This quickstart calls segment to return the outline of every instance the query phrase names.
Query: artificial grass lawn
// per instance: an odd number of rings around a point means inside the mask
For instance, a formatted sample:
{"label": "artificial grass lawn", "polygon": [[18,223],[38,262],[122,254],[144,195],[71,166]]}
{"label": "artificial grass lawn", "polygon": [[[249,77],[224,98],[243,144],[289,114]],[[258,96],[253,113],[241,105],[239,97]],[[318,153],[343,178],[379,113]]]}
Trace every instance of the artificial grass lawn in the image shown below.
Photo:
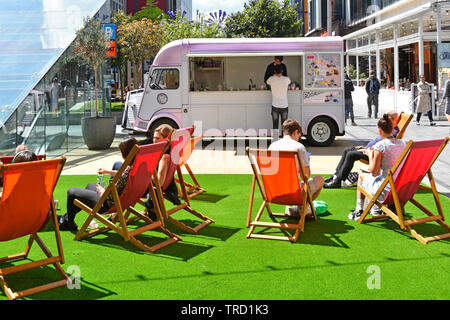
{"label": "artificial grass lawn", "polygon": [[[193,236],[169,224],[169,228],[184,239],[152,254],[143,252],[122,240],[120,236],[112,231],[81,241],[73,241],[74,233],[61,232],[66,263],[62,267],[73,274],[74,266],[80,269],[81,289],[60,288],[27,297],[27,299],[179,299],[185,300],[204,299],[249,299],[293,300],[300,299],[449,299],[450,239],[423,245],[391,220],[380,221],[360,225],[347,219],[348,210],[354,207],[356,188],[324,189],[318,199],[328,202],[329,212],[319,217],[318,221],[307,220],[304,231],[296,243],[246,238],[246,223],[251,183],[251,175],[197,175],[199,182],[208,191],[192,200],[192,207],[216,221]],[[59,278],[51,266],[6,277],[13,289],[21,289]],[[65,212],[66,192],[69,187],[84,187],[87,183],[96,181],[96,176],[61,176],[54,194],[59,201],[58,215]],[[0,256],[22,252],[26,242],[26,237],[0,245]],[[422,191],[415,198],[436,213],[432,194]],[[426,235],[446,232],[438,224],[432,223],[417,229]],[[50,229],[40,235],[52,252],[57,253],[53,233]],[[372,283],[373,265],[380,270],[380,289],[369,289],[367,283]],[[156,236],[162,239],[161,233],[151,231],[137,237],[143,242],[153,242]],[[31,260],[44,258],[41,250],[34,243],[30,256]],[[450,199],[440,196],[441,201],[447,220]],[[262,202],[257,189],[253,213],[253,218]],[[191,215],[177,212],[174,216],[182,220],[197,219]],[[410,203],[405,210],[414,217],[420,211]],[[80,227],[87,214],[80,212],[75,220]],[[285,207],[273,206],[279,213]],[[0,299],[7,299],[1,290]]]}

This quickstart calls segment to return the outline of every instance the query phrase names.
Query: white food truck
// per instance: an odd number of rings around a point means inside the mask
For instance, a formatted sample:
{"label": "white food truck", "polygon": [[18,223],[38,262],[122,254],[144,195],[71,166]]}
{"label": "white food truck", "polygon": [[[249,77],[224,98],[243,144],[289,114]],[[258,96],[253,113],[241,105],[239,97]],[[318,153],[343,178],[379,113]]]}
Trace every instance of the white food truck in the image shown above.
{"label": "white food truck", "polygon": [[149,77],[143,89],[132,91],[128,94],[122,123],[123,127],[152,135],[155,128],[165,122],[176,128],[196,125],[195,135],[201,134],[205,137],[272,136],[271,93],[264,83],[264,76],[267,66],[274,61],[274,56],[282,56],[287,69],[287,75],[291,81],[288,92],[288,117],[298,119],[309,144],[317,146],[326,146],[332,143],[337,135],[345,135],[343,57],[343,40],[339,37],[305,38],[215,39],[186,39],[173,41],[162,48],[155,58],[149,72]]}

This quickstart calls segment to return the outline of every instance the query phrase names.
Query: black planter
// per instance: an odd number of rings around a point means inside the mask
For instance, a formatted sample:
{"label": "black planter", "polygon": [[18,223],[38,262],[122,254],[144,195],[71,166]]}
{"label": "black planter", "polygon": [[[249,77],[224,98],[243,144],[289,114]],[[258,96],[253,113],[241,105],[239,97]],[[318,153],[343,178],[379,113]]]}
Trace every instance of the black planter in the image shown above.
{"label": "black planter", "polygon": [[114,139],[116,128],[116,121],[115,117],[86,117],[81,119],[81,123],[83,138],[85,143],[90,150],[101,150],[108,149],[111,145]]}

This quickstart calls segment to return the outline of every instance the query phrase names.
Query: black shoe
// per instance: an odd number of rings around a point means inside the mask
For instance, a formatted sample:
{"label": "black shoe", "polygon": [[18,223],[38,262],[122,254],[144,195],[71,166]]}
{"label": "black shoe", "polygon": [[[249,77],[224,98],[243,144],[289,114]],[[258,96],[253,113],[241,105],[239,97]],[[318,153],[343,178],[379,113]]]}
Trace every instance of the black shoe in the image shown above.
{"label": "black shoe", "polygon": [[332,181],[334,177],[334,175],[333,175],[329,177],[324,180],[325,183],[328,183]]}
{"label": "black shoe", "polygon": [[78,231],[78,227],[74,221],[65,220],[67,219],[67,214],[61,216],[57,216],[58,223],[60,231]]}
{"label": "black shoe", "polygon": [[348,214],[348,219],[353,220],[358,220],[361,216],[363,212],[362,208],[361,210],[355,210],[351,211],[349,215]]}
{"label": "black shoe", "polygon": [[341,181],[338,177],[334,177],[336,178],[333,178],[333,180],[329,182],[324,184],[324,188],[341,188]]}

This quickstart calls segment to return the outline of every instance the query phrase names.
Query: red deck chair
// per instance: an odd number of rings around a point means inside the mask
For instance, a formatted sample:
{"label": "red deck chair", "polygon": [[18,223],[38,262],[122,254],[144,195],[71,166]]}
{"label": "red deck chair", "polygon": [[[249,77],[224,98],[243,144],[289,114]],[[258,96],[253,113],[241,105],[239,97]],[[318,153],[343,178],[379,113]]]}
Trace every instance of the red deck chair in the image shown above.
{"label": "red deck chair", "polygon": [[[180,165],[183,161],[183,151],[187,145],[191,140],[191,136],[195,128],[193,127],[176,130],[173,134],[170,145],[171,147],[170,159],[165,181],[162,187],[164,191],[168,188],[176,172],[178,180],[180,183],[182,194],[182,203],[175,207],[167,211],[164,202],[162,204],[162,209],[165,214],[165,216],[170,222],[192,234],[197,234],[199,230],[214,222],[215,221],[194,210],[191,206],[185,185]],[[172,215],[180,210],[184,210],[203,220],[202,223],[193,228],[172,217]]]}
{"label": "red deck chair", "polygon": [[[48,258],[7,267],[0,267],[0,284],[9,299],[15,299],[66,285],[70,280],[69,276],[65,273],[60,264],[64,264],[64,258],[60,235],[56,216],[53,198],[53,192],[65,162],[65,157],[56,159],[12,164],[0,167],[0,171],[3,175],[3,190],[0,202],[0,241],[5,242],[22,237],[29,236],[25,251],[21,253],[0,258],[0,263],[16,260],[26,260],[33,244],[35,241]],[[43,285],[20,291],[13,291],[4,278],[11,274],[45,266],[53,265],[63,279]],[[58,255],[54,257],[37,233],[44,229],[49,221],[53,222]]]}
{"label": "red deck chair", "polygon": [[[166,229],[159,205],[157,200],[154,210],[157,217],[157,221],[153,221],[146,215],[146,211],[142,212],[135,209],[135,204],[140,203],[140,199],[148,188],[152,199],[162,199],[162,195],[160,189],[156,176],[156,168],[170,141],[170,137],[168,142],[164,142],[140,146],[135,145],[95,206],[92,209],[75,198],[74,204],[90,215],[88,217],[76,235],[74,240],[79,240],[112,229],[125,239],[142,250],[152,253],[161,248],[181,240],[178,236]],[[146,231],[158,229],[170,238],[151,247],[136,239],[136,236]],[[124,190],[119,197],[116,187],[116,182],[130,163],[134,159],[134,163]],[[100,215],[99,211],[109,194],[112,194],[114,201],[114,206],[106,213]],[[128,230],[128,223],[135,220],[136,217],[147,222],[147,225],[132,231]],[[89,231],[85,231],[94,218],[105,226]],[[103,216],[109,214],[113,214],[112,222]],[[153,187],[152,176],[156,184],[156,193]],[[130,214],[135,215],[128,220]]]}
{"label": "red deck chair", "polygon": [[[191,155],[197,143],[202,140],[202,135],[195,137],[191,138],[190,143],[186,144],[185,148],[183,149],[182,160],[179,167],[184,167],[187,171],[192,180],[193,184],[184,181],[184,184],[187,189],[187,193],[190,200],[197,195],[207,191],[201,187],[199,183],[187,162]],[[175,178],[175,181],[179,184],[180,182],[178,178]]]}
{"label": "red deck chair", "polygon": [[[247,152],[254,174],[252,184],[249,208],[247,222],[247,226],[251,228],[246,238],[257,238],[279,240],[287,240],[292,242],[296,242],[300,231],[304,232],[304,227],[307,209],[310,205],[315,220],[317,219],[312,202],[311,194],[303,168],[299,152],[297,151],[274,151],[259,149],[251,149],[247,148]],[[260,219],[265,208],[269,215],[274,221],[274,217],[292,217],[283,213],[273,213],[269,205],[270,203],[282,205],[296,205],[302,208],[300,215],[296,224],[273,222],[261,222]],[[295,230],[294,236],[282,236],[254,233],[256,227],[287,229]],[[263,202],[253,222],[251,218],[254,197],[255,181],[258,185],[263,199]],[[304,193],[302,193],[302,188],[300,183],[300,179],[305,182],[303,188]]]}
{"label": "red deck chair", "polygon": [[[450,233],[425,238],[411,227],[415,225],[435,221],[450,232],[450,227],[444,223],[444,217],[442,208],[432,173],[431,167],[449,141],[448,136],[444,139],[421,141],[414,141],[410,140],[397,161],[390,171],[377,192],[373,196],[367,192],[359,185],[358,188],[370,201],[368,206],[365,209],[358,222],[375,220],[389,217],[399,224],[402,229],[406,229],[419,241],[425,244],[431,241],[444,239],[450,237]],[[438,214],[434,214],[413,198],[425,175],[428,175]],[[416,219],[404,220],[402,209],[409,200],[412,203],[427,215],[427,217]],[[377,205],[386,215],[374,217],[366,217],[373,205]],[[389,184],[391,189],[382,203],[377,200],[385,186]],[[389,209],[388,205],[395,205],[395,212]]]}

